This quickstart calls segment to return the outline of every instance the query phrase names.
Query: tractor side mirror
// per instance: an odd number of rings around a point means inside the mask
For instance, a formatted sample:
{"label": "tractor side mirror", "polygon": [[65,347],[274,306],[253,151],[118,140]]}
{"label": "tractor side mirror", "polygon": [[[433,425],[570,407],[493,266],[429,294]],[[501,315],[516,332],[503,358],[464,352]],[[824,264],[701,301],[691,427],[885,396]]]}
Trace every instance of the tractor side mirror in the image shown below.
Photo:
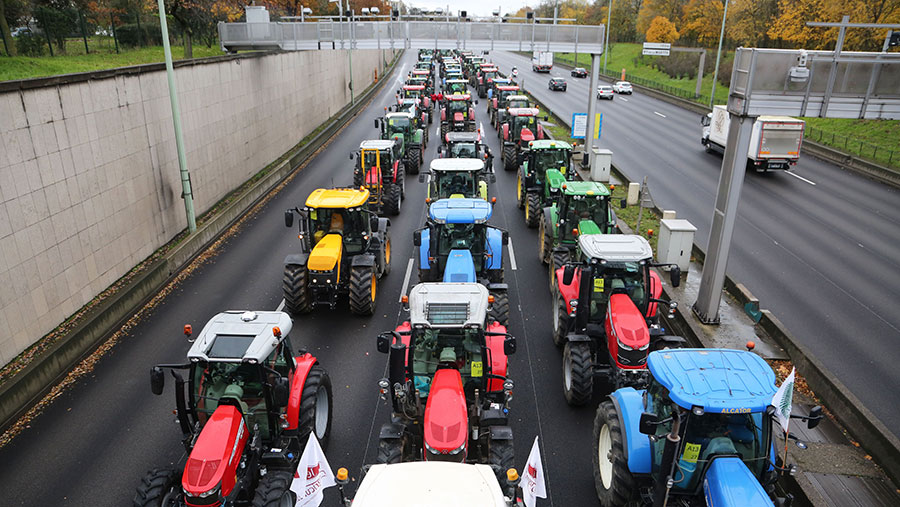
{"label": "tractor side mirror", "polygon": [[163,391],[165,382],[165,378],[164,373],[162,369],[158,367],[153,367],[150,372],[151,388],[152,393],[156,395],[161,395]]}
{"label": "tractor side mirror", "polygon": [[437,148],[437,152],[440,156],[443,152],[442,145],[441,147],[440,144]]}
{"label": "tractor side mirror", "polygon": [[380,123],[378,118],[377,117],[374,121],[375,128],[380,128]]}
{"label": "tractor side mirror", "polygon": [[522,152],[524,153],[520,153],[517,158],[517,165],[521,165],[525,162],[526,158],[527,158],[526,153]]}
{"label": "tractor side mirror", "polygon": [[621,199],[619,204],[621,209],[625,209],[627,206],[627,198],[622,198],[624,199]]}
{"label": "tractor side mirror", "polygon": [[546,115],[543,117],[543,121],[549,121],[549,117],[550,116]]}
{"label": "tractor side mirror", "polygon": [[348,154],[348,159],[352,161],[353,159],[353,154],[352,152]]}
{"label": "tractor side mirror", "polygon": [[376,345],[378,352],[387,354],[389,351],[392,335],[389,333],[383,333],[378,335]]}
{"label": "tractor side mirror", "polygon": [[276,407],[284,407],[288,405],[290,387],[289,380],[285,377],[278,377],[275,381],[273,388],[273,402]]}
{"label": "tractor side mirror", "polygon": [[669,270],[671,285],[676,288],[680,286],[681,271],[679,266],[674,266]]}
{"label": "tractor side mirror", "polygon": [[293,223],[293,218],[294,218],[292,210],[286,210],[284,213],[284,220],[285,226],[289,228],[292,227]]}
{"label": "tractor side mirror", "polygon": [[564,267],[563,278],[563,283],[566,285],[571,285],[574,275],[575,268],[571,265],[567,265]]}
{"label": "tractor side mirror", "polygon": [[377,216],[373,214],[370,218],[370,229],[373,231],[377,231],[379,225],[378,220],[379,220]]}
{"label": "tractor side mirror", "polygon": [[504,355],[509,356],[515,354],[517,347],[516,338],[512,336],[507,336],[504,340],[503,346],[504,348]]}
{"label": "tractor side mirror", "polygon": [[655,433],[656,427],[659,423],[659,419],[656,413],[649,412],[643,412],[640,417],[639,422],[639,429],[640,433],[647,435],[651,435]]}
{"label": "tractor side mirror", "polygon": [[425,181],[425,173],[420,173],[418,176],[418,180],[420,183],[424,183]]}
{"label": "tractor side mirror", "polygon": [[710,118],[707,116],[705,115],[700,118],[700,122],[702,126],[709,126],[710,124]]}
{"label": "tractor side mirror", "polygon": [[414,232],[414,246],[421,246],[421,230],[417,230],[415,231]]}
{"label": "tractor side mirror", "polygon": [[476,105],[480,102],[476,99],[475,101],[474,101],[475,106]]}
{"label": "tractor side mirror", "polygon": [[508,231],[502,231],[501,240],[502,240],[502,244],[503,246],[507,246],[509,242],[509,238]]}
{"label": "tractor side mirror", "polygon": [[822,407],[817,405],[810,409],[809,415],[807,417],[807,423],[808,429],[814,429],[819,423],[823,417],[823,411]]}
{"label": "tractor side mirror", "polygon": [[496,183],[496,178],[495,174],[491,173],[489,176],[489,182],[492,183]]}

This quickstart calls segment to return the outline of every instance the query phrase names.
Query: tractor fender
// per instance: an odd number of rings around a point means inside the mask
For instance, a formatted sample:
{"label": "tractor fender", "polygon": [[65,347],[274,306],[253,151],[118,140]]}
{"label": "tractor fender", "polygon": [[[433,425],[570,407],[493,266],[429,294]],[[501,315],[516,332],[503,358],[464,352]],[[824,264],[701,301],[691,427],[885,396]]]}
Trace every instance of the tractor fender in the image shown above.
{"label": "tractor fender", "polygon": [[355,255],[352,259],[351,263],[351,267],[368,266],[376,266],[376,259],[374,254],[368,253],[363,254]]}
{"label": "tractor fender", "polygon": [[447,111],[446,107],[441,107],[440,112],[440,119],[442,122],[446,121],[446,113]]}
{"label": "tractor fender", "polygon": [[543,140],[544,138],[544,133],[542,125],[538,124],[537,127],[537,139],[539,140]]}
{"label": "tractor fender", "polygon": [[382,425],[380,430],[379,437],[381,439],[398,439],[402,438],[406,430],[406,425],[399,422],[390,422]]}
{"label": "tractor fender", "polygon": [[[489,360],[492,375],[507,376],[508,364],[508,359],[504,352],[504,344],[505,336],[485,336],[486,347],[490,352]],[[487,384],[487,391],[492,392],[497,392],[502,391],[502,387],[503,381],[496,378],[489,378]],[[501,325],[497,324],[500,328],[490,328],[489,331],[502,332],[507,332]]]}
{"label": "tractor fender", "polygon": [[508,284],[504,283],[488,283],[487,286],[488,290],[492,292],[497,291],[507,291],[508,289]]}
{"label": "tractor fender", "polygon": [[419,247],[419,261],[420,269],[425,270],[432,268],[429,261],[430,237],[430,228],[427,227],[421,230],[421,243]]}
{"label": "tractor fender", "polygon": [[661,342],[665,344],[679,345],[686,344],[686,340],[682,337],[674,335],[662,335],[654,338],[656,341]]}
{"label": "tractor fender", "polygon": [[[660,298],[662,294],[662,283],[658,273],[652,269],[650,270],[649,285],[651,298]],[[657,308],[658,304],[654,302],[650,302],[645,315],[648,319],[654,317],[657,313]]]}
{"label": "tractor fender", "polygon": [[502,137],[504,141],[508,141],[509,139],[509,125],[508,123],[504,123],[502,127]]}
{"label": "tractor fender", "polygon": [[649,436],[640,433],[639,428],[640,416],[644,409],[643,398],[644,390],[638,391],[631,387],[624,387],[613,392],[609,396],[615,406],[623,433],[625,456],[630,471],[635,474],[651,474],[652,458]]}
{"label": "tractor fender", "polygon": [[393,175],[392,181],[395,183],[397,182],[398,169],[399,165],[399,160],[395,160],[392,167]]}
{"label": "tractor fender", "polygon": [[489,270],[503,270],[503,254],[502,233],[499,229],[493,228],[487,228],[485,250],[493,254],[488,259],[486,268]]}
{"label": "tractor fender", "polygon": [[385,235],[390,228],[391,224],[390,223],[390,219],[382,217],[379,217],[378,222],[378,227],[377,232],[383,236]]}
{"label": "tractor fender", "polygon": [[490,426],[490,440],[513,440],[513,432],[511,427],[507,426]]}
{"label": "tractor fender", "polygon": [[493,109],[497,109],[498,107],[498,98],[493,98],[491,104],[491,108]]}
{"label": "tractor fender", "polygon": [[557,268],[556,272],[557,286],[559,293],[565,302],[567,310],[567,312],[571,313],[572,309],[570,301],[579,299],[579,292],[581,273],[581,268],[575,268],[575,272],[571,284],[567,285],[564,282],[564,266]]}
{"label": "tractor fender", "polygon": [[569,342],[581,342],[592,343],[593,339],[589,335],[585,334],[571,333],[566,336],[566,340]]}
{"label": "tractor fender", "polygon": [[287,255],[284,261],[284,265],[294,265],[305,266],[307,263],[309,257],[309,253],[302,253],[298,254],[291,254]]}
{"label": "tractor fender", "polygon": [[545,234],[549,234],[551,238],[556,239],[557,235],[557,227],[555,226],[556,220],[556,210],[555,206],[549,206],[543,209],[543,213],[545,222]]}
{"label": "tractor fender", "polygon": [[288,430],[296,430],[298,427],[301,402],[302,402],[302,393],[306,379],[312,367],[318,363],[315,357],[308,353],[295,357],[296,368],[292,376],[291,383],[291,389],[286,413],[288,425]]}

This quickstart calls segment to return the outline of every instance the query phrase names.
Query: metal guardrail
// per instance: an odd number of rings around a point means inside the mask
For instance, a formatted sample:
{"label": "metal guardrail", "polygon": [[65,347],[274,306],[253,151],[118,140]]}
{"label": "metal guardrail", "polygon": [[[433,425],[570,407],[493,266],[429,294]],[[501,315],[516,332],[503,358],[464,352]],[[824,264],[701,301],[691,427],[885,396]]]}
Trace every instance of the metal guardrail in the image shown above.
{"label": "metal guardrail", "polygon": [[602,54],[605,27],[601,25],[564,25],[556,24],[463,22],[451,21],[348,21],[338,22],[332,20],[312,22],[219,23],[218,30],[222,50],[229,51],[264,49],[305,50],[351,48],[356,49],[409,49],[418,48],[488,50],[575,52]]}

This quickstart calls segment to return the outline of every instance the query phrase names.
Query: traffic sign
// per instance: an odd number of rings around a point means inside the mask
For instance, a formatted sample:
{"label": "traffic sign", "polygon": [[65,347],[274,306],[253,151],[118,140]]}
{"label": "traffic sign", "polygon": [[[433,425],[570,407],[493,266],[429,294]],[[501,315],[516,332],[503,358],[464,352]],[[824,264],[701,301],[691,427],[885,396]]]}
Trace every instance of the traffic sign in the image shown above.
{"label": "traffic sign", "polygon": [[[573,113],[571,125],[572,127],[570,137],[574,139],[584,139],[587,128],[587,113]],[[596,113],[595,118],[594,139],[599,139],[602,125],[602,113]]]}
{"label": "traffic sign", "polygon": [[669,56],[671,52],[667,49],[646,49],[646,48],[642,50],[642,55],[657,56]]}
{"label": "traffic sign", "polygon": [[663,49],[667,50],[672,48],[670,43],[663,43],[643,42],[643,49]]}

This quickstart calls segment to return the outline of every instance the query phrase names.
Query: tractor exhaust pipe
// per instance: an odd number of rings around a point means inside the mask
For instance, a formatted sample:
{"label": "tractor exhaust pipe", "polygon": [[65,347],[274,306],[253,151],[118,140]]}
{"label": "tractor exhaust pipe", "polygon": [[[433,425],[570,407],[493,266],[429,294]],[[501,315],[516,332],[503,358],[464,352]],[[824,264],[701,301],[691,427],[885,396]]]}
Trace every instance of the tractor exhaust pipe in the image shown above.
{"label": "tractor exhaust pipe", "polygon": [[575,327],[577,333],[586,328],[590,313],[589,307],[592,287],[592,279],[593,269],[589,264],[582,267],[579,290],[579,299],[578,306],[582,311],[576,311]]}
{"label": "tractor exhaust pipe", "polygon": [[669,491],[674,486],[674,473],[675,457],[681,441],[680,432],[680,415],[678,407],[674,407],[672,428],[669,434],[666,435],[666,441],[664,446],[660,468],[660,474],[654,489],[653,507],[665,507],[667,503]]}
{"label": "tractor exhaust pipe", "polygon": [[390,391],[395,412],[399,412],[401,408],[394,392],[393,386],[398,384],[403,385],[405,381],[405,358],[406,346],[396,337],[394,341],[391,345],[389,353],[389,379],[391,387]]}

